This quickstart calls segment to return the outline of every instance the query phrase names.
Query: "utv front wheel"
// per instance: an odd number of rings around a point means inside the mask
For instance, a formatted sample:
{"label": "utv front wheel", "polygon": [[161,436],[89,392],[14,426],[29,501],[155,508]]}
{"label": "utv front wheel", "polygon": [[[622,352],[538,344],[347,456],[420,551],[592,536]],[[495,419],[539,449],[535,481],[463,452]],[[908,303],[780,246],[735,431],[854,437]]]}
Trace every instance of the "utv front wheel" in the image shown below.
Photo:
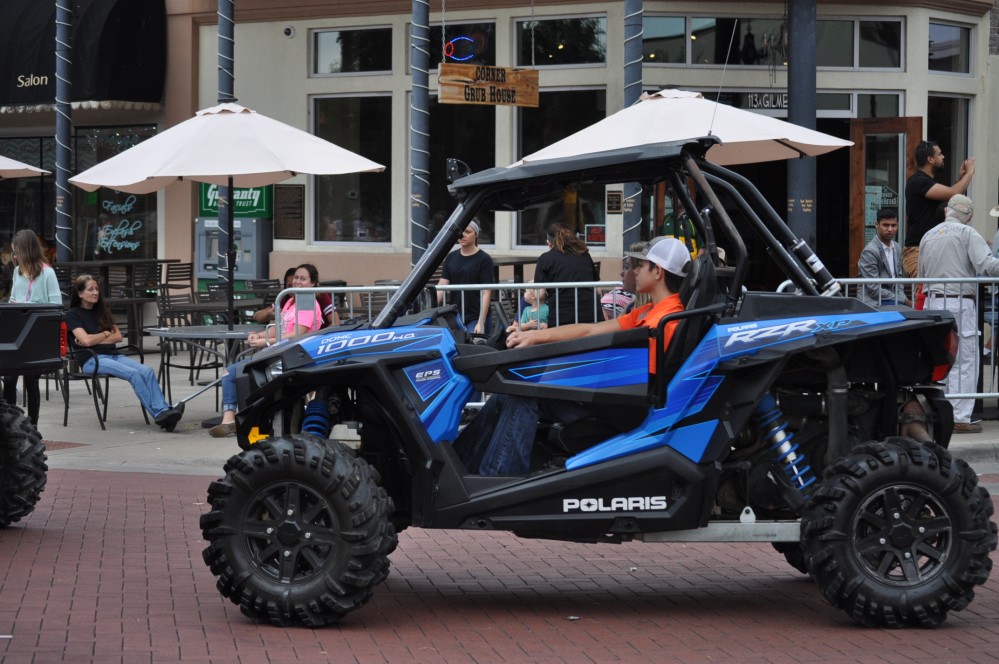
{"label": "utv front wheel", "polygon": [[894,438],[881,443],[867,443],[834,464],[812,494],[802,519],[802,538],[808,569],[828,600],[862,625],[893,627],[910,625],[933,626],[944,621],[949,610],[963,610],[974,597],[974,587],[987,581],[992,565],[989,553],[997,547],[996,525],[989,520],[994,508],[986,490],[978,485],[977,476],[962,459],[953,459],[947,451],[934,444],[922,445],[910,439]]}
{"label": "utv front wheel", "polygon": [[0,527],[4,527],[31,513],[38,501],[47,481],[46,474],[47,470],[45,449],[37,429],[19,409],[0,400]]}
{"label": "utv front wheel", "polygon": [[378,484],[378,473],[344,445],[307,435],[268,439],[227,460],[224,477],[210,485],[208,497],[212,510],[201,517],[200,526],[209,545],[203,552],[203,559],[218,578],[217,588],[247,616],[281,626],[298,625],[313,627],[330,624],[369,601],[375,586],[386,578],[389,567],[388,555],[395,547],[398,538],[389,521],[394,504]]}

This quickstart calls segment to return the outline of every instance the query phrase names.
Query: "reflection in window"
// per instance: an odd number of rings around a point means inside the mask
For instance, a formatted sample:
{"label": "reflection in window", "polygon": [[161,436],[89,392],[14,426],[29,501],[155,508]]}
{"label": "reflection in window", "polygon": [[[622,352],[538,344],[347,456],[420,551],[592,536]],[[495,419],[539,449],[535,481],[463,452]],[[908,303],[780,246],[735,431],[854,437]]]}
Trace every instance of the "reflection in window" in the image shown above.
{"label": "reflection in window", "polygon": [[643,62],[653,64],[686,63],[686,21],[685,17],[645,16],[643,20],[643,34],[642,38]]}
{"label": "reflection in window", "polygon": [[[521,21],[517,23],[518,56],[517,65],[522,66],[549,66],[587,64],[601,64],[606,62],[606,18],[577,18],[557,19],[530,21]],[[534,48],[533,59],[531,49],[533,44]]]}
{"label": "reflection in window", "polygon": [[927,139],[937,143],[945,156],[945,172],[938,177],[939,181],[949,184],[958,180],[958,172],[961,165],[969,156],[968,140],[969,112],[969,101],[965,98],[937,96],[929,96],[927,107]]}
{"label": "reflection in window", "polygon": [[391,157],[391,98],[387,96],[319,98],[315,100],[316,135],[383,165],[387,168],[382,173],[358,173],[315,177],[316,203],[314,241],[372,242],[389,242],[391,234],[391,189],[390,185]]}
{"label": "reflection in window", "polygon": [[[431,97],[430,109],[429,194],[430,240],[434,238],[456,206],[456,200],[447,192],[446,163],[447,158],[456,158],[467,164],[472,173],[495,167],[495,107],[484,105],[467,105],[439,104],[436,97]],[[493,212],[483,210],[477,216],[481,229],[479,244],[491,244],[495,242],[495,226]]]}
{"label": "reflection in window", "polygon": [[[520,134],[518,157],[528,155],[541,149],[604,118],[606,114],[605,91],[601,90],[585,90],[540,92],[538,109],[518,108]],[[605,224],[603,185],[583,185],[578,188],[567,189],[559,200],[547,202],[521,212],[515,242],[520,245],[544,245],[546,227],[555,222],[564,222],[579,233],[584,233],[586,224]]]}
{"label": "reflection in window", "polygon": [[929,69],[933,71],[962,73],[970,73],[970,28],[934,23],[930,23],[929,30],[929,46],[928,53]]}
{"label": "reflection in window", "polygon": [[318,31],[313,33],[313,75],[364,72],[391,71],[392,57],[392,28],[375,28],[370,29]]}
{"label": "reflection in window", "polygon": [[429,45],[431,69],[436,69],[445,54],[447,63],[482,65],[495,65],[495,23],[454,24],[448,23],[445,28],[447,40],[442,42],[442,27],[438,25],[430,27]]}
{"label": "reflection in window", "polygon": [[901,67],[901,42],[902,26],[900,21],[860,21],[860,34],[859,67],[864,68],[890,68],[897,69]]}
{"label": "reflection in window", "polygon": [[900,103],[899,95],[895,94],[867,94],[861,93],[857,95],[857,118],[890,118],[899,117],[900,113]]}
{"label": "reflection in window", "polygon": [[781,19],[715,18],[692,18],[690,39],[692,65],[715,65],[734,64],[766,66],[768,53],[773,43],[779,41],[781,33]]}
{"label": "reflection in window", "polygon": [[852,21],[827,20],[821,20],[816,22],[816,62],[819,67],[853,67],[854,63],[854,25]]}
{"label": "reflection in window", "polygon": [[[157,194],[135,195],[102,188],[92,193],[77,192],[74,196],[74,257],[81,260],[131,258],[155,258],[157,254]],[[76,132],[75,151],[77,173],[104,161],[155,135],[155,127],[149,126],[77,128]]]}

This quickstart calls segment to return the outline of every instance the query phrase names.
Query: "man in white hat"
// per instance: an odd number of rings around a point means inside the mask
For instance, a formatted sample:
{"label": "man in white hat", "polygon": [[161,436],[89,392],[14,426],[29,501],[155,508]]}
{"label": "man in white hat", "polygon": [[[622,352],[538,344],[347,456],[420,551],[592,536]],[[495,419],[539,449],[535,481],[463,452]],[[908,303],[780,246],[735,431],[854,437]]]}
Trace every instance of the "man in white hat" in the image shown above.
{"label": "man in white hat", "polygon": [[[999,258],[993,257],[985,240],[970,224],[975,209],[970,198],[961,194],[951,197],[945,210],[945,220],[928,231],[921,240],[919,250],[918,276],[928,278],[957,278],[970,279],[980,275],[999,276]],[[948,393],[973,392],[977,389],[979,361],[976,300],[979,287],[973,283],[935,283],[928,281],[926,309],[947,309],[954,313],[960,337],[956,360],[944,382]],[[982,430],[981,424],[970,422],[974,399],[951,399],[954,409],[955,433],[976,433]]]}
{"label": "man in white hat", "polygon": [[[540,413],[550,420],[568,424],[590,414],[584,405],[573,402],[499,394],[489,399],[469,425],[463,430],[454,443],[454,448],[469,471],[483,475],[525,475],[529,472],[531,454]],[[690,254],[684,243],[674,238],[659,237],[652,240],[643,251],[624,254],[631,259],[637,290],[650,295],[651,303],[610,320],[551,327],[541,330],[521,331],[516,324],[508,328],[506,345],[510,348],[519,348],[558,341],[564,341],[642,327],[655,329],[663,317],[684,310],[678,292],[690,264]],[[664,347],[668,345],[678,322],[673,320],[664,329]],[[655,340],[650,338],[649,372],[655,373]]]}

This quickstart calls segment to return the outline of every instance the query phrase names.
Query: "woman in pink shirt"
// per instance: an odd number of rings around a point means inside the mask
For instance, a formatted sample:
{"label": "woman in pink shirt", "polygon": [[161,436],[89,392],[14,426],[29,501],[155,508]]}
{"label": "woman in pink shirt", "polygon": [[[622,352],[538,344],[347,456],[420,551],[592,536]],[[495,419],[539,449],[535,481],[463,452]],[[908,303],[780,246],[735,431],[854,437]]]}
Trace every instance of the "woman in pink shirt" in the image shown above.
{"label": "woman in pink shirt", "polygon": [[[282,328],[281,341],[306,334],[320,328],[323,322],[322,312],[318,303],[314,301],[311,309],[299,309],[296,304],[296,298],[292,297],[283,304],[279,317]],[[234,376],[244,363],[240,362],[230,366],[222,379],[223,421],[208,431],[212,437],[226,437],[235,434],[235,416],[238,405]],[[311,264],[302,264],[296,268],[292,284],[292,288],[315,288],[319,280],[317,268]],[[275,328],[269,327],[261,332],[251,332],[247,337],[247,344],[254,348],[263,348],[277,343],[277,333]]]}

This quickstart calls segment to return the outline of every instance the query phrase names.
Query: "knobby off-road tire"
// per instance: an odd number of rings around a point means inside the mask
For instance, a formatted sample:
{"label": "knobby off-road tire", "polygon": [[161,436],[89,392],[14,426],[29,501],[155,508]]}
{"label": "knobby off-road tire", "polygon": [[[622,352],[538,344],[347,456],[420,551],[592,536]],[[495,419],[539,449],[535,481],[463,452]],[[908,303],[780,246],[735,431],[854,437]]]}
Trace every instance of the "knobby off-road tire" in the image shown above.
{"label": "knobby off-road tire", "polygon": [[811,575],[828,600],[864,626],[900,627],[909,625],[934,626],[944,621],[949,610],[963,610],[974,597],[974,587],[987,581],[992,565],[989,553],[997,548],[996,525],[989,520],[994,508],[986,490],[978,485],[977,476],[966,463],[935,444],[922,445],[911,439],[891,438],[882,443],[866,443],[832,466],[811,496],[802,519],[802,542]]}
{"label": "knobby off-road tire", "polygon": [[0,400],[0,527],[5,527],[31,513],[38,501],[47,481],[47,470],[45,449],[37,429],[19,409]]}
{"label": "knobby off-road tire", "polygon": [[267,439],[226,461],[224,477],[210,484],[208,495],[211,511],[201,517],[200,526],[209,545],[203,552],[204,561],[218,578],[217,586],[222,595],[238,605],[246,616],[281,626],[299,625],[315,627],[333,623],[370,600],[374,587],[388,576],[388,554],[395,548],[398,538],[389,520],[394,505],[379,483],[379,473],[342,444],[306,435]]}
{"label": "knobby off-road tire", "polygon": [[805,557],[804,550],[800,543],[790,542],[775,542],[771,544],[775,550],[783,555],[788,564],[803,574],[808,574],[807,561]]}

